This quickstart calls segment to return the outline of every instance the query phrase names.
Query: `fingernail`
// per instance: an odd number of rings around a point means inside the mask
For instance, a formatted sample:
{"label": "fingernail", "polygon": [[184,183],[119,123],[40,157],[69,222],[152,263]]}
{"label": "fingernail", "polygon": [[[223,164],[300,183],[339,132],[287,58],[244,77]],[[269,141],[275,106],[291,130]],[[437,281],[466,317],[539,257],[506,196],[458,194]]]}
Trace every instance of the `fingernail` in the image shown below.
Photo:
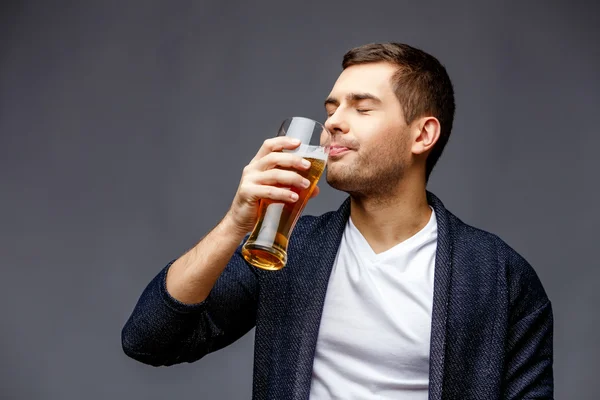
{"label": "fingernail", "polygon": [[298,194],[297,194],[294,192],[292,192],[291,197],[293,201],[298,200]]}
{"label": "fingernail", "polygon": [[309,187],[310,183],[310,181],[306,179],[303,179],[302,184],[304,188],[305,188]]}
{"label": "fingernail", "polygon": [[304,159],[303,161],[302,159],[302,165],[305,167],[309,167],[311,164],[308,160]]}
{"label": "fingernail", "polygon": [[291,142],[294,144],[300,144],[300,140],[298,139],[293,138],[292,140],[291,138]]}

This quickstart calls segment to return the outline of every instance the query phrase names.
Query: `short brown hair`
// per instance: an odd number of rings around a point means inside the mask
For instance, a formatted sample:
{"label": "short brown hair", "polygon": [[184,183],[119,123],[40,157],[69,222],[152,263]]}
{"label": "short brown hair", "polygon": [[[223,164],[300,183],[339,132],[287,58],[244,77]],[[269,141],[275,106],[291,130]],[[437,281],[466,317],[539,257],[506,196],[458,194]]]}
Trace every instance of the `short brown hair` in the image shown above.
{"label": "short brown hair", "polygon": [[369,44],[351,49],[343,57],[342,67],[345,69],[353,65],[380,62],[388,62],[398,66],[398,70],[392,79],[392,85],[403,110],[406,121],[409,125],[417,118],[424,116],[433,116],[439,120],[441,128],[440,137],[428,156],[426,163],[426,180],[440,157],[451,133],[455,110],[455,106],[453,86],[445,68],[436,58],[421,50],[402,43],[390,42]]}

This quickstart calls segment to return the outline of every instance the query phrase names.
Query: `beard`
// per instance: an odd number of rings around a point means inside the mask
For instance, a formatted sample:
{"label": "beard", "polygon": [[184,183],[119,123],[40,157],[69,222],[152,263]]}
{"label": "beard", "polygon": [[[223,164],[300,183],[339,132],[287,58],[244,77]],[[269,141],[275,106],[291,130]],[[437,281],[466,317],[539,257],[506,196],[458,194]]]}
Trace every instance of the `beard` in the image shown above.
{"label": "beard", "polygon": [[351,161],[342,159],[329,164],[327,168],[326,179],[329,185],[335,189],[345,192],[354,197],[361,197],[365,196],[383,198],[394,194],[399,183],[403,178],[408,165],[407,160],[403,157],[406,153],[407,145],[399,140],[398,143],[391,143],[387,146],[381,146],[364,153],[357,151],[347,155],[355,158]]}

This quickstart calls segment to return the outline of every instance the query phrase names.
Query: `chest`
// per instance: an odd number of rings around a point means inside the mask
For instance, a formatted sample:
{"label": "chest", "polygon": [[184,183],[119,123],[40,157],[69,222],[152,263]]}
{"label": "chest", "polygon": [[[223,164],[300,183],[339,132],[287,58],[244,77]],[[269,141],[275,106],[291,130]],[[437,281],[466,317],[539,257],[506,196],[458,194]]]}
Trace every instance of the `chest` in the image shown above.
{"label": "chest", "polygon": [[336,259],[329,280],[317,342],[317,357],[325,352],[343,353],[348,357],[354,357],[364,363],[371,363],[378,368],[396,369],[402,365],[403,370],[416,375],[427,373],[430,345],[435,259],[435,246],[424,246],[421,250],[407,255],[399,253],[396,257],[379,260],[362,258],[349,248],[341,247]]}

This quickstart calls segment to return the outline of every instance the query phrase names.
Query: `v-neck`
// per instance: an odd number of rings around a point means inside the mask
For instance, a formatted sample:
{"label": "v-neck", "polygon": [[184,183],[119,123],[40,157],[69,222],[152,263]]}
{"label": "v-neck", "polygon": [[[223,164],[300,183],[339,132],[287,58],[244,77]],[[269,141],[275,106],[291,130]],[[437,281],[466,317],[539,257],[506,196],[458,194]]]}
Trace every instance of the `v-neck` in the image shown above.
{"label": "v-neck", "polygon": [[[318,225],[317,229],[328,232],[324,240],[320,235],[313,236],[303,245],[309,248],[309,257],[302,261],[302,265],[312,265],[310,280],[311,284],[306,283],[297,287],[310,288],[310,293],[299,297],[307,300],[299,314],[303,316],[299,329],[302,333],[300,345],[290,347],[303,355],[297,357],[296,373],[289,375],[292,398],[309,398],[312,370],[317,339],[328,282],[340,243],[346,230],[350,212],[350,198],[347,198],[337,211],[333,213],[326,226]],[[430,357],[429,400],[441,400],[443,395],[446,345],[446,328],[449,310],[450,284],[452,277],[452,261],[453,255],[452,234],[452,224],[442,202],[432,192],[427,192],[429,205],[435,210],[438,233],[435,268]],[[286,360],[291,360],[289,350],[279,355]]]}
{"label": "v-neck", "polygon": [[376,253],[363,235],[353,222],[351,217],[348,217],[346,232],[343,234],[350,245],[350,248],[362,258],[367,260],[372,264],[376,264],[383,263],[388,260],[396,257],[412,247],[412,245],[422,240],[432,229],[436,222],[436,217],[435,212],[431,206],[430,208],[432,212],[429,220],[425,226],[413,235],[390,248],[380,253]]}

